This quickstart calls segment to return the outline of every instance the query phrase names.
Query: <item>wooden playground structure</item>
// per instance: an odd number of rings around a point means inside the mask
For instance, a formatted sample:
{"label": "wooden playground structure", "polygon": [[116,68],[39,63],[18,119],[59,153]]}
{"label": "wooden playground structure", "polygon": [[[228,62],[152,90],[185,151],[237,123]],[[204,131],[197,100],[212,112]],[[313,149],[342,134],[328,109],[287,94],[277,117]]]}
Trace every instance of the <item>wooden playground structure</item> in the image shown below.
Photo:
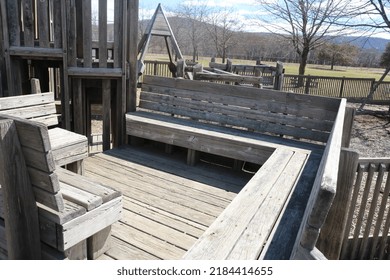
{"label": "wooden playground structure", "polygon": [[[265,68],[259,65],[250,70],[256,74],[244,81],[237,77],[244,69],[223,69],[214,63],[212,69],[200,69],[181,60],[174,63],[178,78],[143,76],[142,87],[137,93],[139,73],[138,48],[138,0],[116,1],[99,0],[96,8],[90,0],[17,0],[0,1],[1,42],[0,54],[0,259],[308,259],[389,258],[388,239],[390,215],[386,210],[390,189],[389,163],[383,159],[374,160],[360,159],[357,153],[348,149],[353,121],[354,110],[348,107],[345,99],[303,95],[267,88],[259,74]],[[350,235],[349,228],[353,214],[348,207],[355,207],[362,178],[367,178],[367,189],[374,183],[374,201],[381,205],[376,229]],[[89,156],[87,139],[91,132],[91,103],[102,105],[103,139],[103,152]],[[272,75],[274,87],[281,86],[277,76]],[[367,220],[372,222],[375,210],[373,206]],[[282,76],[282,70],[279,65],[272,70]],[[108,39],[109,30],[113,30],[112,40]],[[147,35],[140,45],[147,45]],[[208,82],[217,79],[219,83]]]}

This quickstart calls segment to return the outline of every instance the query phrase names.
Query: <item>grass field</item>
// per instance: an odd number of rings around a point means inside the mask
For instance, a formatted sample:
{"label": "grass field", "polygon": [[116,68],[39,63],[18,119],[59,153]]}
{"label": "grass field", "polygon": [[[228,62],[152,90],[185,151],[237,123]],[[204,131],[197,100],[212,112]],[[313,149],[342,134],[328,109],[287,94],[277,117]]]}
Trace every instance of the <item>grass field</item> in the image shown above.
{"label": "grass field", "polygon": [[[383,73],[385,69],[375,68],[346,67],[344,66],[335,66],[334,70],[330,70],[330,65],[313,65],[309,64],[306,69],[306,75],[318,76],[337,77],[360,78],[374,78],[377,80],[379,80]],[[295,63],[284,63],[285,73],[288,74],[298,74],[299,64]],[[169,61],[168,55],[162,54],[148,54],[146,58],[148,60],[152,60]],[[255,65],[255,61],[233,59],[233,64]],[[211,58],[201,57],[198,61],[204,66],[208,66]],[[276,65],[276,62],[265,61],[262,63],[272,66]],[[385,79],[385,81],[390,81],[390,74]],[[184,56],[187,59],[191,59],[191,57]],[[220,58],[217,62],[221,62]]]}

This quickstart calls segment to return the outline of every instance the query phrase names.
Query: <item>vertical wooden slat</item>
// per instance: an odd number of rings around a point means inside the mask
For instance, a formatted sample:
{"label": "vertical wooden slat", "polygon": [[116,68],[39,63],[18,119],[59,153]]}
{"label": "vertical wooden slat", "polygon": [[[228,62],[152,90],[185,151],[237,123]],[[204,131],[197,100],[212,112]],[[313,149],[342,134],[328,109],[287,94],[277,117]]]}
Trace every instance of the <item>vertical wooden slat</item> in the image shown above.
{"label": "vertical wooden slat", "polygon": [[15,123],[10,120],[0,120],[0,183],[4,198],[4,214],[8,255],[9,259],[41,259],[40,243],[38,212],[28,172],[25,163],[22,150],[19,141]]}
{"label": "vertical wooden slat", "polygon": [[127,59],[130,64],[129,69],[130,73],[129,74],[130,76],[127,83],[127,111],[130,112],[135,111],[136,107],[137,82],[138,75],[137,66],[137,53],[138,31],[138,11],[139,1],[134,1],[128,0],[128,4],[129,14],[127,23],[128,30],[128,34],[127,43],[128,41]]}
{"label": "vertical wooden slat", "polygon": [[85,135],[84,127],[83,126],[85,113],[83,109],[83,100],[82,83],[81,79],[74,78],[72,81],[73,83],[73,117],[74,131],[77,133]]}
{"label": "vertical wooden slat", "polygon": [[102,68],[106,68],[107,66],[107,0],[99,0],[99,67]]}
{"label": "vertical wooden slat", "polygon": [[92,29],[91,0],[83,0],[82,3],[82,7],[83,29],[83,51],[84,67],[88,68],[92,67]]}
{"label": "vertical wooden slat", "polygon": [[20,46],[20,24],[19,1],[11,0],[6,0],[6,10],[4,11],[3,12],[7,21],[9,40],[9,45],[12,46]]}
{"label": "vertical wooden slat", "polygon": [[33,0],[24,0],[22,1],[23,11],[23,15],[24,31],[23,35],[24,39],[24,46],[31,47],[35,46],[34,45],[34,30],[35,28],[33,12],[34,10],[33,4]]}
{"label": "vertical wooden slat", "polygon": [[370,192],[370,186],[371,186],[375,170],[375,165],[371,164],[369,166],[369,170],[367,176],[365,187],[361,201],[359,212],[357,219],[356,226],[353,239],[353,245],[352,249],[351,254],[352,259],[355,259],[357,257],[359,241],[359,237],[363,220],[364,215],[366,207],[367,199]]}
{"label": "vertical wooden slat", "polygon": [[[369,259],[373,259],[377,251],[377,247],[379,239],[379,235],[382,223],[383,223],[384,215],[386,210],[386,206],[388,202],[390,191],[390,181],[389,170],[387,170],[388,177],[382,194],[382,198],[378,214],[377,221],[375,225],[375,229],[374,229],[372,245],[369,256]],[[381,164],[381,169],[386,170],[386,166],[385,164]],[[387,239],[384,236],[383,239]]]}
{"label": "vertical wooden slat", "polygon": [[[75,0],[69,0],[71,1],[66,1],[66,16],[67,14],[65,29],[63,25],[62,36],[63,38],[67,38],[67,49],[64,50],[67,52],[67,64],[70,68],[76,66],[77,62],[76,60],[77,56],[77,46],[76,41],[77,43],[76,16],[76,5]],[[62,1],[62,5],[63,3],[65,1]],[[65,48],[66,44],[64,44]]]}
{"label": "vertical wooden slat", "polygon": [[49,25],[48,4],[48,0],[39,0],[38,2],[37,0],[38,6],[38,25],[39,45],[41,47],[49,47]]}
{"label": "vertical wooden slat", "polygon": [[105,151],[110,149],[110,141],[111,133],[110,129],[111,125],[111,81],[106,79],[105,79],[103,80],[102,81],[102,88],[103,110],[103,151]]}
{"label": "vertical wooden slat", "polygon": [[339,169],[336,195],[326,221],[321,230],[320,237],[316,246],[328,259],[336,260],[340,259],[341,249],[346,230],[350,229],[346,227],[346,223],[350,200],[352,192],[355,175],[358,163],[359,155],[357,152],[346,149],[342,149],[340,157]]}
{"label": "vertical wooden slat", "polygon": [[123,55],[122,51],[124,46],[121,44],[124,42],[123,37],[125,34],[123,31],[124,26],[123,24],[124,12],[127,12],[126,11],[123,6],[123,4],[124,6],[126,1],[115,0],[114,5],[114,47],[113,51],[114,61],[114,68],[117,68],[122,67],[123,60],[122,59]]}
{"label": "vertical wooden slat", "polygon": [[362,241],[360,246],[359,253],[359,258],[362,259],[366,257],[367,251],[368,241],[370,234],[372,224],[375,212],[376,212],[377,203],[380,192],[386,167],[382,164],[380,164],[376,179],[375,187],[372,191],[371,205],[369,209],[368,215],[365,225],[366,223]]}
{"label": "vertical wooden slat", "polygon": [[[387,211],[387,216],[384,222],[384,224],[382,232],[382,237],[378,250],[378,259],[383,259],[385,252],[387,246],[387,253],[389,257],[390,255],[389,248],[388,248],[390,240],[389,238],[385,238],[389,235],[390,221],[390,210]],[[390,189],[390,173],[389,171],[385,189],[383,195],[383,200],[382,204],[386,205],[387,200],[390,199],[389,195]]]}
{"label": "vertical wooden slat", "polygon": [[[63,15],[62,13],[63,11],[61,3],[61,0],[53,0],[53,29],[54,47],[57,48],[61,48],[63,47],[62,40],[62,28],[63,24],[62,23],[63,19]],[[67,60],[63,61],[66,62],[66,61]]]}

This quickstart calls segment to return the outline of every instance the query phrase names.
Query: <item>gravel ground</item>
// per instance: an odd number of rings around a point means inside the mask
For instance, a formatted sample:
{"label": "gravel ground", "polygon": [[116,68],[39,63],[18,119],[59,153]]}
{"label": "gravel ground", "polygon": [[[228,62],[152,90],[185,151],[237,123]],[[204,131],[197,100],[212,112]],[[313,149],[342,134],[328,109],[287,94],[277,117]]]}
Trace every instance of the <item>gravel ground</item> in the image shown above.
{"label": "gravel ground", "polygon": [[[362,112],[357,111],[354,120],[351,142],[350,148],[357,150],[361,157],[390,157],[390,123],[389,106],[382,106],[366,105]],[[348,104],[358,109],[359,104]]]}

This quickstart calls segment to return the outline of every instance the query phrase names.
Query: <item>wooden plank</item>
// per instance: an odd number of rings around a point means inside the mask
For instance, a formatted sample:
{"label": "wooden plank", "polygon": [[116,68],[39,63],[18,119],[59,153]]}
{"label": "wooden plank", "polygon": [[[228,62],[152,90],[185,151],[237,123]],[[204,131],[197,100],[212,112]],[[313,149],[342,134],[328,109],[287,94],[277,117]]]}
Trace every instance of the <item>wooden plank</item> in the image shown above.
{"label": "wooden plank", "polygon": [[86,0],[82,1],[82,16],[83,40],[83,56],[84,62],[83,67],[90,68],[92,67],[92,19],[91,4],[91,0]]}
{"label": "wooden plank", "polygon": [[13,120],[0,120],[0,171],[0,181],[4,198],[5,207],[4,215],[7,243],[8,255],[9,259],[39,259],[41,254],[40,247],[39,224],[36,205],[32,191],[30,180],[27,171],[17,133],[17,129]]}
{"label": "wooden plank", "polygon": [[103,203],[105,203],[111,200],[120,196],[121,194],[120,192],[109,187],[101,184],[101,183],[91,178],[84,177],[62,168],[58,168],[56,171],[58,175],[61,182],[68,184],[75,188],[81,189],[98,196],[101,198]]}
{"label": "wooden plank", "polygon": [[147,205],[139,201],[133,199],[129,197],[124,197],[124,208],[137,214],[144,217],[145,219],[149,219],[175,229],[181,232],[196,238],[200,237],[203,232],[205,231],[206,227],[186,220],[156,208],[151,205]]}
{"label": "wooden plank", "polygon": [[183,187],[188,186],[201,192],[206,192],[208,195],[217,197],[226,201],[231,201],[247,182],[252,177],[245,174],[239,174],[242,176],[236,176],[236,173],[226,173],[224,169],[216,166],[211,169],[209,165],[204,164],[200,164],[195,167],[190,167],[182,162],[180,159],[175,160],[174,158],[160,155],[154,151],[142,150],[139,148],[126,147],[125,149],[113,149],[103,154],[99,154],[99,157],[109,156],[114,157],[111,159],[121,165],[130,166],[134,169],[141,167],[148,167],[151,172],[160,178],[157,172],[169,173],[171,178],[170,180],[181,184]]}
{"label": "wooden plank", "polygon": [[[213,119],[223,118],[221,119],[229,124],[229,117],[241,119],[242,123],[241,126],[245,127],[249,125],[258,123],[259,126],[263,122],[269,122],[291,126],[295,126],[295,129],[302,127],[306,129],[314,129],[320,131],[325,131],[330,132],[334,122],[318,119],[319,115],[315,118],[300,117],[292,114],[283,113],[279,113],[275,111],[269,111],[271,109],[261,110],[250,100],[239,99],[215,100],[202,100],[200,95],[195,98],[180,98],[176,96],[156,94],[152,92],[141,92],[140,107],[152,110],[193,117],[194,115],[198,118],[212,121],[213,113],[219,115]],[[235,120],[236,125],[239,120]]]}
{"label": "wooden plank", "polygon": [[125,209],[122,214],[121,221],[126,224],[130,225],[138,230],[161,239],[175,246],[184,250],[188,250],[195,242],[197,239],[193,237],[170,227],[162,224],[158,222],[150,220],[135,213]]}
{"label": "wooden plank", "polygon": [[[274,226],[278,226],[277,220],[279,216],[283,214],[286,202],[298,181],[307,160],[307,154],[294,153],[290,160],[285,167],[273,187],[267,195],[262,204],[254,214],[253,218],[244,231],[241,238],[239,238],[229,254],[228,259],[249,259],[253,260],[258,258],[266,243],[272,240],[271,233]],[[277,168],[282,168],[278,166]]]}
{"label": "wooden plank", "polygon": [[99,8],[99,67],[102,68],[106,68],[107,66],[107,0],[99,0],[99,4],[98,2]]}
{"label": "wooden plank", "polygon": [[111,81],[109,80],[102,80],[102,91],[103,105],[102,103],[103,109],[103,151],[108,150],[111,148]]}
{"label": "wooden plank", "polygon": [[0,111],[19,108],[38,105],[49,104],[53,103],[54,106],[54,93],[49,92],[47,93],[32,94],[20,96],[6,97],[2,97],[0,100]]}
{"label": "wooden plank", "polygon": [[[113,178],[118,178],[116,181],[125,185],[132,186],[132,189],[126,192],[136,192],[140,196],[152,196],[170,203],[175,204],[183,208],[187,208],[189,212],[193,212],[195,217],[197,216],[202,217],[206,217],[210,220],[217,216],[223,209],[219,206],[216,206],[195,197],[189,197],[185,194],[175,191],[175,188],[171,187],[172,183],[167,187],[165,180],[161,182],[156,181],[151,183],[154,178],[148,178],[145,176],[139,176],[131,178],[127,178],[123,176],[123,173],[117,171],[113,168],[108,167]],[[99,162],[95,162],[93,170],[95,172],[103,172],[108,169],[106,167],[102,168],[98,166]],[[87,163],[88,170],[92,170],[90,163],[94,162],[92,160]],[[196,199],[196,203],[194,203],[193,199]],[[124,189],[122,193],[126,193]]]}
{"label": "wooden plank", "polygon": [[[53,224],[63,224],[77,217],[85,214],[86,213],[86,209],[79,205],[73,203],[69,201],[64,200],[64,210],[60,212],[50,208],[41,203],[37,203],[38,207],[39,214],[40,220],[43,216],[45,218]],[[55,236],[57,235],[56,231],[58,230],[55,227],[53,234]],[[41,234],[42,232],[42,225],[41,227]]]}
{"label": "wooden plank", "polygon": [[[129,244],[122,240],[115,237],[112,237],[112,245],[110,249],[104,254],[115,259],[124,260],[159,260],[159,258],[155,256],[151,253],[148,253],[136,247]],[[100,256],[99,260],[103,258],[101,257]]]}
{"label": "wooden plank", "polygon": [[50,39],[49,38],[50,34],[49,29],[49,24],[50,24],[49,20],[48,5],[49,7],[48,1],[38,1],[37,4],[37,8],[38,16],[37,14],[38,24],[38,30],[39,46],[42,47],[48,48],[49,46]]}
{"label": "wooden plank", "polygon": [[68,72],[69,76],[75,77],[96,78],[101,78],[99,79],[108,78],[121,78],[123,74],[123,70],[120,68],[94,68],[85,66],[84,68],[72,67],[68,67]]}
{"label": "wooden plank", "polygon": [[60,188],[57,174],[56,172],[49,174],[45,172],[43,172],[33,167],[28,167],[28,170],[30,178],[32,185],[41,189],[52,193],[56,193],[58,192]]}
{"label": "wooden plank", "polygon": [[[210,204],[211,208],[218,212],[227,205],[231,201],[201,190],[196,190],[190,182],[178,179],[177,181],[173,179],[173,175],[167,175],[157,170],[139,167],[135,167],[135,165],[129,164],[116,164],[110,160],[94,159],[92,158],[88,160],[88,164],[94,164],[95,166],[101,165],[110,166],[110,174],[113,178],[118,177],[124,177],[128,174],[131,175],[131,180],[135,181],[134,187],[138,187],[145,191],[146,191],[156,194],[160,193],[164,198],[166,193],[170,193],[174,197],[178,199],[177,202],[189,199],[190,201],[199,202],[200,206],[204,203]],[[156,182],[151,186],[150,182]],[[94,170],[99,170],[96,166]],[[138,169],[134,171],[134,167]],[[124,184],[127,181],[123,181]]]}
{"label": "wooden plank", "polygon": [[31,47],[35,46],[34,45],[34,37],[35,33],[34,31],[35,27],[34,20],[34,16],[33,11],[34,13],[33,1],[31,0],[24,0],[20,2],[23,9],[23,31],[24,46]]}
{"label": "wooden plank", "polygon": [[46,191],[39,188],[33,187],[35,201],[44,205],[56,211],[63,211],[65,207],[63,197],[61,193],[51,193]]}
{"label": "wooden plank", "polygon": [[119,220],[121,214],[122,208],[122,197],[118,197],[108,202],[103,204],[99,207],[92,210],[83,215],[72,220],[62,225],[61,228],[62,235],[60,240],[59,249],[61,250],[65,250],[71,247],[81,241]]}
{"label": "wooden plank", "polygon": [[62,59],[63,55],[63,50],[59,48],[54,48],[44,47],[40,48],[28,47],[11,47],[8,53],[12,56],[16,56],[24,58],[41,59],[47,59],[58,60]]}
{"label": "wooden plank", "polygon": [[[66,49],[65,48],[63,44],[62,31],[63,28],[62,25],[63,17],[63,13],[65,9],[61,6],[61,0],[53,0],[52,4],[53,6],[53,30],[54,48]],[[65,63],[68,60],[64,59]]]}
{"label": "wooden plank", "polygon": [[326,221],[321,231],[319,239],[317,242],[316,247],[328,258],[326,259],[336,260],[340,259],[342,245],[346,229],[349,230],[346,226],[347,216],[347,212],[350,207],[349,204],[352,193],[353,185],[357,168],[359,156],[357,152],[351,150],[343,149],[341,153],[340,163],[336,195]]}
{"label": "wooden plank", "polygon": [[[237,242],[245,231],[250,222],[252,221],[255,214],[264,202],[266,197],[274,186],[276,182],[294,153],[291,151],[281,149],[277,149],[251,180],[224,211],[220,214],[216,220],[198,240],[192,248],[185,254],[184,259],[225,259],[229,256],[231,249]],[[245,208],[241,205],[248,205]]]}
{"label": "wooden plank", "polygon": [[247,98],[257,98],[264,101],[269,100],[273,100],[276,102],[285,102],[289,104],[299,104],[310,107],[318,107],[330,112],[338,113],[334,108],[338,108],[339,100],[331,98],[315,96],[309,96],[265,89],[237,87],[232,87],[229,85],[186,80],[180,79],[176,79],[145,75],[143,78],[143,84],[153,85],[181,89],[190,90],[207,93],[214,92],[222,92],[228,96],[233,96]]}
{"label": "wooden plank", "polygon": [[[139,1],[130,1],[128,9],[129,10],[127,18],[127,38],[124,42],[128,42],[127,56],[127,60],[129,63],[129,73],[138,73],[137,64],[137,58],[138,50],[137,52],[138,34],[138,21]],[[127,105],[126,108],[126,112],[132,112],[136,110],[137,100],[137,85],[138,75],[130,75],[125,88],[127,89],[126,94]]]}
{"label": "wooden plank", "polygon": [[113,230],[115,233],[115,237],[124,241],[146,252],[155,256],[160,259],[170,260],[175,259],[180,259],[185,252],[185,251],[162,240],[158,238],[153,237],[147,234],[137,230],[128,225],[120,222],[113,225]]}
{"label": "wooden plank", "polygon": [[60,182],[61,192],[64,198],[76,204],[80,205],[86,209],[88,211],[90,211],[98,207],[103,203],[101,197],[85,191],[74,187],[68,184],[62,182],[61,184]]}
{"label": "wooden plank", "polygon": [[20,46],[20,27],[19,23],[20,15],[20,11],[19,2],[11,0],[6,0],[6,6],[3,6],[4,10],[4,15],[8,15],[4,18],[8,20],[7,21],[8,30],[7,35],[9,35],[9,45],[12,46]]}
{"label": "wooden plank", "polygon": [[268,99],[263,96],[261,92],[249,94],[246,92],[241,95],[236,92],[222,91],[228,89],[212,89],[208,92],[198,91],[197,88],[193,89],[172,88],[162,85],[151,85],[143,83],[140,99],[143,100],[143,92],[153,92],[157,94],[180,98],[202,100],[219,104],[229,104],[242,107],[251,108],[259,111],[272,112],[297,116],[298,117],[305,117],[311,119],[317,119],[328,121],[335,121],[336,112],[324,109],[321,105],[306,104],[300,100],[289,100],[289,98]]}

